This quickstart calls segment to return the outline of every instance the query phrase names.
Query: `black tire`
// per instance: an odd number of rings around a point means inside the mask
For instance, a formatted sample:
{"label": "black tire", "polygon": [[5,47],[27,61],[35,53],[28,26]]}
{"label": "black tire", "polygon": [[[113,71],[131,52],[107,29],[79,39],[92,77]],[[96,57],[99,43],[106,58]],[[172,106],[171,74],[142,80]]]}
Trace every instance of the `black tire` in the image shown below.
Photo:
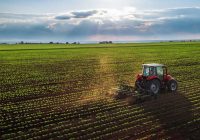
{"label": "black tire", "polygon": [[152,95],[157,95],[160,91],[160,81],[156,79],[153,80],[149,81],[148,80],[147,87],[148,89]]}
{"label": "black tire", "polygon": [[168,80],[167,86],[168,90],[172,92],[176,92],[178,87],[177,81],[173,79],[169,81]]}
{"label": "black tire", "polygon": [[139,88],[137,83],[139,83],[140,85],[141,81],[142,80],[136,80],[135,83],[135,90],[138,90]]}

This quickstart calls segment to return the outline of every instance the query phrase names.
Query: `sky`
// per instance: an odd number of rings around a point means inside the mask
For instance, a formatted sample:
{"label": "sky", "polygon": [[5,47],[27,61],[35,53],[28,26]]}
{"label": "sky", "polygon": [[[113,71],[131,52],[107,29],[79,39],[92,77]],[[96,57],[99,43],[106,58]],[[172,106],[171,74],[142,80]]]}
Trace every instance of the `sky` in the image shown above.
{"label": "sky", "polygon": [[129,41],[158,40],[171,40],[194,39],[200,39],[200,0],[166,0],[168,1],[160,0],[83,0],[42,0],[0,0],[0,42],[16,42],[20,41],[33,42],[72,42],[76,41],[83,42],[114,41]]}

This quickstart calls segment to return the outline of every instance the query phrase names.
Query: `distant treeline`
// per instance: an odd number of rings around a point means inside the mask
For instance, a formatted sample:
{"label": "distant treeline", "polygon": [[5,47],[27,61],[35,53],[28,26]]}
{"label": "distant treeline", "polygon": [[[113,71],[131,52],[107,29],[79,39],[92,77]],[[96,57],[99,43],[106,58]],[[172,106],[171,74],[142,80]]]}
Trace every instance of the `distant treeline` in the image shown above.
{"label": "distant treeline", "polygon": [[112,44],[112,41],[102,41],[100,42],[98,43],[100,44]]}
{"label": "distant treeline", "polygon": [[[65,42],[66,43],[60,42],[50,42],[46,43],[38,42],[28,42],[20,41],[22,42],[18,42],[14,44],[80,44],[80,42],[71,42],[73,43]],[[0,43],[3,44],[9,44],[7,43]]]}
{"label": "distant treeline", "polygon": [[49,42],[49,44],[80,44],[80,42],[73,42],[71,43],[67,42],[63,43],[57,42]]}
{"label": "distant treeline", "polygon": [[[82,44],[79,42],[64,42],[66,43],[60,42],[52,42],[52,41],[47,43],[37,42],[29,42],[19,41],[21,42],[13,43],[8,43],[4,42],[0,43],[1,44]],[[159,42],[199,42],[200,40],[196,40],[198,39],[194,40],[175,40],[161,41]],[[111,44],[114,42],[110,41],[100,41],[99,44]],[[134,43],[133,41],[132,43]]]}

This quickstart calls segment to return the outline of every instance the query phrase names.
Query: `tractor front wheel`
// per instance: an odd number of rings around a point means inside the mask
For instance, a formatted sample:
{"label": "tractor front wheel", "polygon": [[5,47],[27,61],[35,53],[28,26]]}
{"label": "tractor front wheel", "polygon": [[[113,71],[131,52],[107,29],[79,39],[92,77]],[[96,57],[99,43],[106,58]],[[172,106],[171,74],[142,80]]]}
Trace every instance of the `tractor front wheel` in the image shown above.
{"label": "tractor front wheel", "polygon": [[167,82],[169,83],[167,84],[168,90],[172,92],[176,92],[177,88],[178,88],[178,84],[177,84],[176,80],[173,79]]}
{"label": "tractor front wheel", "polygon": [[147,82],[149,83],[146,85],[148,85],[148,89],[153,95],[157,95],[160,91],[160,82],[156,79],[152,80]]}

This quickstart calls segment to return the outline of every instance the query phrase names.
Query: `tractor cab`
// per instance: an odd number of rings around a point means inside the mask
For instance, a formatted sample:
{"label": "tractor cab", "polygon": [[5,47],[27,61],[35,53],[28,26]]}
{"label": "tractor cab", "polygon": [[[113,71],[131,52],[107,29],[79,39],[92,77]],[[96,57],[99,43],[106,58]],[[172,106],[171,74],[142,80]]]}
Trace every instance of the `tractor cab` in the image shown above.
{"label": "tractor cab", "polygon": [[166,67],[162,64],[144,64],[142,65],[143,67],[142,76],[145,77],[153,77],[151,76],[155,77],[155,76],[161,80],[162,81],[164,80],[164,76],[168,75],[167,74],[167,70]]}

